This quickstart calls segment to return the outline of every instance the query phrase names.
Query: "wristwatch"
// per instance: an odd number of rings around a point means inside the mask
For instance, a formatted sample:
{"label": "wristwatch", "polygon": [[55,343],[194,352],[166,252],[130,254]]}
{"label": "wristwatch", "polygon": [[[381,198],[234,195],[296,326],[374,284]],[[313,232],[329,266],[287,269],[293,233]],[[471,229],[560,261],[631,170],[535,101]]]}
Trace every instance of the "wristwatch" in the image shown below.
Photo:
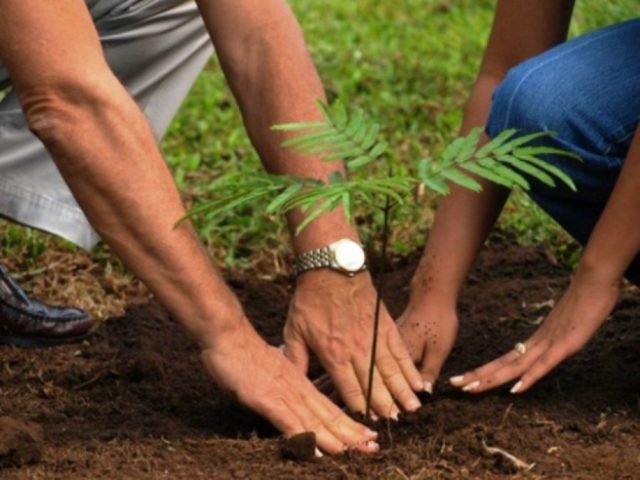
{"label": "wristwatch", "polygon": [[308,270],[323,268],[331,268],[349,276],[353,276],[357,273],[366,269],[364,250],[360,244],[350,239],[345,238],[332,243],[324,247],[304,252],[296,257],[296,274],[300,274]]}

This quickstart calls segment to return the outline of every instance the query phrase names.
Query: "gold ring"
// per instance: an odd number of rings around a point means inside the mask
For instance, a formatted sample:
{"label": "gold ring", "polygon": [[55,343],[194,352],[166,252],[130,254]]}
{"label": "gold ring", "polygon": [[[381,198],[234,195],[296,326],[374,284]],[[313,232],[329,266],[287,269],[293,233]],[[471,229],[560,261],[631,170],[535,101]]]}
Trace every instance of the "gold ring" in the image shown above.
{"label": "gold ring", "polygon": [[514,348],[521,356],[526,354],[527,349],[525,344],[521,342],[519,342],[515,344]]}

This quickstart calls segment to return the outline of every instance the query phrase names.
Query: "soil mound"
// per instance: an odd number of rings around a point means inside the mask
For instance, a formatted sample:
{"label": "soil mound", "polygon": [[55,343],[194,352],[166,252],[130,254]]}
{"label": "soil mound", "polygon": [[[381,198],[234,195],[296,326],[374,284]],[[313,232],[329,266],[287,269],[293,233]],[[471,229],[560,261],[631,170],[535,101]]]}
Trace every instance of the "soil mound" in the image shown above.
{"label": "soil mound", "polygon": [[[523,396],[510,395],[507,389],[476,396],[462,394],[441,381],[417,415],[404,415],[398,423],[379,422],[377,428],[384,439],[383,451],[373,457],[355,453],[303,462],[282,459],[281,440],[272,427],[222,394],[202,372],[196,346],[155,303],[132,308],[122,317],[110,319],[85,343],[40,350],[0,347],[0,415],[20,416],[41,424],[48,434],[45,444],[37,434],[28,452],[43,452],[39,464],[23,465],[38,454],[21,454],[8,462],[15,466],[0,471],[3,479],[55,478],[216,479],[240,478],[263,479],[341,478],[345,479],[508,478],[530,475],[536,478],[586,478],[609,479],[640,478],[640,327],[640,294],[630,288],[609,321],[583,351],[568,360]],[[501,245],[483,251],[463,292],[459,308],[461,327],[458,341],[442,374],[443,379],[478,365],[513,347],[514,343],[528,337],[567,284],[570,272],[551,262],[543,250]],[[291,291],[292,279],[282,277],[270,282],[233,273],[226,275],[263,337],[278,345]],[[419,256],[398,259],[386,276],[387,293],[385,300],[392,314],[399,314],[407,301],[408,283]],[[5,446],[9,437],[0,421],[0,458],[17,449]],[[510,455],[527,467],[519,471]]]}

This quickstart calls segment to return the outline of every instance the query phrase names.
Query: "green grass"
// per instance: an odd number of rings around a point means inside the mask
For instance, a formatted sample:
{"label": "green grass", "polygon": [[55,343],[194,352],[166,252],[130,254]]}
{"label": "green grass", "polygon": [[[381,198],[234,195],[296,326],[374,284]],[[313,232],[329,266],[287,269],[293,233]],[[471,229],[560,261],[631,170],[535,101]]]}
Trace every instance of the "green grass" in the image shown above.
{"label": "green grass", "polygon": [[[391,162],[395,170],[412,169],[419,159],[436,154],[455,137],[461,118],[462,109],[475,76],[492,19],[494,1],[485,0],[447,1],[401,0],[396,2],[327,0],[321,3],[310,0],[292,0],[292,5],[303,27],[309,47],[330,99],[338,97],[363,108],[384,126],[383,134],[393,147]],[[214,59],[200,77],[162,145],[186,198],[192,201],[205,196],[209,181],[227,170],[246,171],[262,168],[246,136],[232,98]],[[247,265],[255,253],[276,250],[280,255],[288,250],[283,221],[265,216],[260,207],[257,211],[245,210],[223,219],[201,218],[195,221],[206,243],[226,253],[226,261],[233,265]],[[511,198],[499,225],[523,244],[544,244],[563,257],[571,249],[569,237],[523,194],[518,192]],[[615,5],[597,1],[579,1],[571,28],[572,36],[636,15],[637,7],[632,0],[624,0]],[[432,217],[431,204],[421,209],[405,210],[397,214],[392,244],[398,253],[404,253],[421,245]],[[375,212],[361,219],[363,237],[371,239],[380,220]]]}
{"label": "green grass", "polygon": [[[352,105],[360,106],[384,126],[383,133],[394,149],[390,160],[395,170],[413,169],[418,159],[435,155],[455,137],[461,118],[462,109],[475,76],[491,23],[494,1],[482,0],[399,0],[394,2],[327,0],[290,0],[305,32],[308,44],[330,98],[340,97]],[[162,149],[173,170],[185,200],[190,203],[205,197],[211,180],[228,171],[251,171],[262,167],[246,135],[234,101],[214,58],[199,78],[162,143]],[[204,242],[230,265],[241,267],[250,265],[266,252],[280,256],[288,253],[287,235],[282,220],[268,216],[260,209],[240,211],[221,219],[202,217],[195,220]],[[500,222],[501,228],[510,232],[521,243],[546,244],[557,252],[567,251],[569,238],[524,195],[518,193],[512,197]],[[636,1],[602,2],[598,0],[584,0],[577,3],[570,35],[574,36],[638,14]],[[391,244],[399,254],[421,246],[433,214],[429,204],[422,208],[398,212]],[[23,242],[41,242],[41,236],[16,234],[14,229],[10,239],[3,239],[2,248],[24,248]],[[363,236],[371,240],[379,220],[377,213],[370,213],[360,219]],[[39,247],[33,246],[26,249],[37,253]]]}

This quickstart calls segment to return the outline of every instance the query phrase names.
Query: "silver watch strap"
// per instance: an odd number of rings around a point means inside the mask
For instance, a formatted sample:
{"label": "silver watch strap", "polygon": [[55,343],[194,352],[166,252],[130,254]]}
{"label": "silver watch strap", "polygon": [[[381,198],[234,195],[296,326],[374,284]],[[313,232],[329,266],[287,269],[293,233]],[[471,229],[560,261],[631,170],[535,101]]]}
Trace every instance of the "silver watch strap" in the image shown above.
{"label": "silver watch strap", "polygon": [[331,267],[332,265],[332,261],[331,252],[329,246],[325,246],[325,247],[318,249],[308,251],[301,254],[296,257],[296,274],[299,274],[305,271],[312,269]]}

